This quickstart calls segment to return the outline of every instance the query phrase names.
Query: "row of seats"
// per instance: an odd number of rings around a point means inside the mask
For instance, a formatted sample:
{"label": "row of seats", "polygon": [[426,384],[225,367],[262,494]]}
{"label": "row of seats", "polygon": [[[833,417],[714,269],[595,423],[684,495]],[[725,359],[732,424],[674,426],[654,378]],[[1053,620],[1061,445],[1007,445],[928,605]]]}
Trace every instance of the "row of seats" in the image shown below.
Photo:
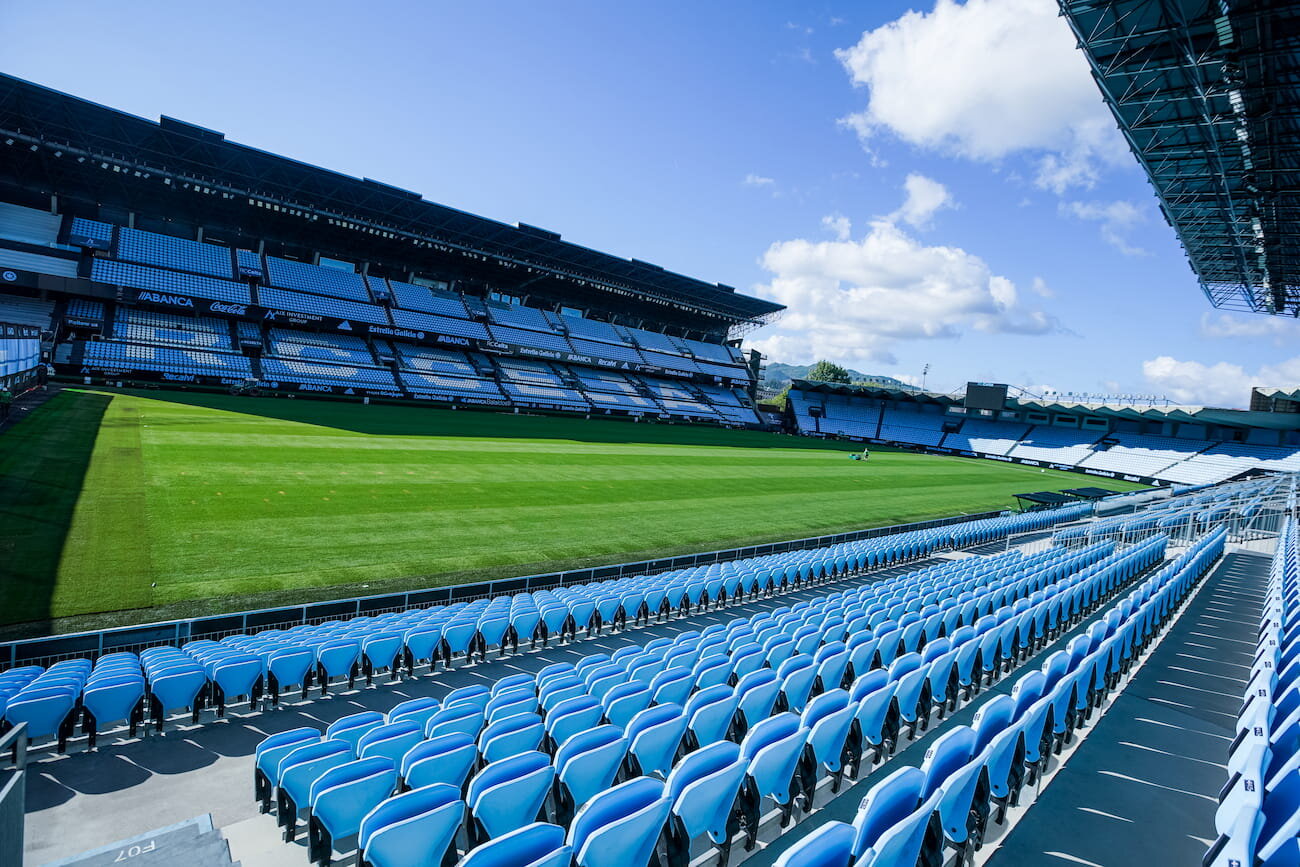
{"label": "row of seats", "polygon": [[139,371],[220,377],[249,378],[252,374],[248,359],[235,353],[113,341],[91,341],[84,344],[83,363],[88,366],[116,370]]}
{"label": "row of seats", "polygon": [[996,696],[979,709],[971,724],[953,727],[934,740],[919,767],[905,766],[882,779],[867,792],[852,823],[828,821],[794,845],[777,860],[778,867],[894,867],[924,863],[971,863],[987,832],[990,819],[1002,825],[1009,807],[1017,805],[1022,792],[1039,782],[1050,760],[1120,684],[1123,675],[1169,621],[1184,598],[1222,554],[1228,533],[1221,527],[1201,537],[1190,549],[1152,574],[1063,649],[1050,655],[1041,667],[1019,676],[1009,695]]}
{"label": "row of seats", "polygon": [[[370,684],[377,673],[414,675],[419,664],[451,666],[455,660],[484,659],[491,648],[500,652],[557,639],[575,640],[580,630],[589,636],[611,628],[691,613],[707,606],[716,607],[762,593],[774,593],[924,556],[942,548],[972,544],[1065,518],[1048,511],[971,522],[634,577],[350,619],[191,642],[183,647],[153,647],[140,655],[145,677],[139,699],[159,730],[168,716],[188,710],[193,722],[206,706],[223,715],[227,704],[242,696],[255,709],[261,699],[275,705],[286,690],[298,691],[304,699],[313,687],[324,693],[334,684],[354,685],[360,676]],[[80,713],[85,700],[78,692],[47,702],[58,726],[28,731],[37,740],[54,735]],[[164,652],[169,663],[187,663],[186,671],[159,686],[148,664]],[[95,711],[88,735],[113,723],[133,722],[133,713],[110,716]],[[4,715],[5,726],[17,722]]]}
{"label": "row of seats", "polygon": [[1150,504],[1137,514],[1123,514],[1097,520],[1081,526],[1061,529],[1054,534],[1054,542],[1065,545],[1088,544],[1103,539],[1130,540],[1159,532],[1171,535],[1197,535],[1210,525],[1231,520],[1235,526],[1254,516],[1273,495],[1280,482],[1266,479],[1219,486],[1211,491],[1193,492]]}
{"label": "row of seats", "polygon": [[[1027,558],[1017,553],[962,561],[692,633],[548,667],[536,675],[510,675],[492,685],[457,689],[440,703],[426,698],[402,703],[386,717],[372,712],[343,719],[325,732],[302,728],[268,738],[258,750],[255,787],[266,810],[276,789],[279,818],[291,838],[298,814],[309,805],[309,843],[313,860],[324,861],[338,842],[359,833],[369,810],[382,811],[406,795],[385,799],[382,793],[442,784],[467,794],[457,815],[422,819],[421,845],[433,838],[443,849],[412,844],[409,864],[441,860],[467,807],[469,845],[517,830],[544,812],[560,824],[581,828],[584,813],[612,796],[605,791],[622,775],[657,782],[662,815],[627,834],[615,862],[592,854],[579,863],[645,863],[671,816],[677,864],[703,832],[722,843],[737,811],[756,829],[760,799],[770,799],[789,816],[796,795],[826,776],[842,777],[847,752],[855,770],[863,736],[876,745],[892,711],[929,717],[936,703],[940,714],[955,697],[960,647],[991,647],[980,633],[1033,646],[1053,629],[1045,619],[1034,636],[1031,613],[1055,597],[1059,584],[1082,586],[1089,576],[1127,577],[1114,566],[1140,569],[1164,549],[1152,543],[1147,550],[1105,560],[1109,546],[1072,554],[1056,548]],[[321,800],[326,790],[341,785],[349,789],[346,808]],[[995,669],[1020,652],[1009,644],[1006,651],[990,651],[988,666]],[[344,782],[381,772],[379,785]]]}
{"label": "row of seats", "polygon": [[[1221,791],[1215,817],[1216,840],[1203,860],[1206,867],[1261,866],[1292,867],[1300,864],[1300,661],[1300,524],[1288,516],[1279,535],[1268,578],[1254,659],[1236,724],[1236,735],[1228,750],[1228,779]],[[1296,507],[1293,495],[1288,510],[1294,516]]]}

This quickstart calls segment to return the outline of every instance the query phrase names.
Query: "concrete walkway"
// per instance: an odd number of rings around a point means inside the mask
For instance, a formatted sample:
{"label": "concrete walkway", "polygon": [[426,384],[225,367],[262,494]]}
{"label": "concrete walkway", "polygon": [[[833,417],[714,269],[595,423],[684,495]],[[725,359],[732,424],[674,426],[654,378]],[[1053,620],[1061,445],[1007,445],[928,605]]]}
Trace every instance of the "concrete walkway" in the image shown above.
{"label": "concrete walkway", "polygon": [[1239,551],[1226,555],[1158,647],[1072,756],[988,859],[988,867],[1024,867],[1059,864],[1119,867],[1160,864],[1198,864],[1214,838],[1213,818],[1219,790],[1226,781],[1226,758],[1253,653],[1270,557],[1262,553]]}

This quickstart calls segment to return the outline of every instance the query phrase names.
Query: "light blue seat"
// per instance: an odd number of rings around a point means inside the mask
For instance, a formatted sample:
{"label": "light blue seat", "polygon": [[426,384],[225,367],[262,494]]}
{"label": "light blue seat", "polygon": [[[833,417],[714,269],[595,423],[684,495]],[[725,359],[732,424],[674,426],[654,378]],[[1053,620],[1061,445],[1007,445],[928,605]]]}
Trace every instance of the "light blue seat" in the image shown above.
{"label": "light blue seat", "polygon": [[635,761],[635,767],[641,774],[648,775],[653,774],[666,775],[673,763],[687,727],[687,720],[681,707],[675,704],[664,704],[650,707],[636,715],[625,728],[629,744],[628,753]]}
{"label": "light blue seat", "polygon": [[932,858],[938,858],[941,845],[941,831],[938,826],[937,810],[939,793],[935,795],[902,820],[884,831],[872,847],[866,850],[855,863],[855,867],[889,867],[916,864],[924,851],[934,852]]}
{"label": "light blue seat", "polygon": [[485,843],[469,852],[459,863],[458,867],[541,867],[569,867],[572,859],[572,850],[565,842],[565,830],[559,826],[539,822],[528,825]]}
{"label": "light blue seat", "polygon": [[739,707],[739,699],[734,688],[719,684],[701,689],[689,698],[684,708],[684,713],[688,721],[688,737],[691,746],[702,747],[725,739],[731,728]]}
{"label": "light blue seat", "polygon": [[940,734],[927,749],[921,767],[926,779],[921,792],[922,799],[928,798],[943,785],[948,776],[971,759],[976,740],[974,731],[966,726],[956,726]]}
{"label": "light blue seat", "polygon": [[839,792],[846,759],[856,767],[861,748],[860,742],[852,745],[850,741],[856,707],[850,704],[848,693],[844,689],[835,688],[812,698],[801,717],[801,725],[808,730],[808,746],[811,750],[812,757],[824,771],[833,777],[832,792]]}
{"label": "light blue seat", "polygon": [[535,822],[555,779],[555,769],[546,753],[531,751],[519,753],[487,765],[470,780],[466,790],[466,801],[472,818],[468,827],[471,846]]}
{"label": "light blue seat", "polygon": [[433,784],[389,798],[376,806],[362,818],[358,834],[358,846],[363,867],[421,867],[443,863],[449,853],[454,856],[454,839],[463,821],[465,806],[458,787],[444,784]]}
{"label": "light blue seat", "polygon": [[780,691],[780,684],[773,669],[762,668],[741,677],[735,688],[738,696],[739,720],[747,730],[762,720],[770,716]]}
{"label": "light blue seat", "polygon": [[296,685],[301,686],[301,697],[306,699],[308,690],[309,676],[315,664],[316,656],[311,650],[303,648],[282,648],[267,654],[267,691],[270,695],[273,704],[278,704],[280,694],[284,689]]}
{"label": "light blue seat", "polygon": [[668,668],[653,679],[650,685],[650,690],[652,694],[652,704],[674,704],[679,706],[685,702],[694,686],[691,669],[683,667]]}
{"label": "light blue seat", "polygon": [[981,757],[976,757],[951,772],[940,786],[937,810],[946,843],[954,848],[958,854],[959,863],[982,844],[990,811],[990,789],[985,765]]}
{"label": "light blue seat", "polygon": [[255,749],[254,783],[255,797],[260,803],[260,812],[265,813],[269,811],[272,788],[279,784],[278,769],[280,761],[296,748],[321,741],[321,733],[316,729],[308,727],[301,727],[271,735],[263,740]]}
{"label": "light blue seat", "polygon": [[602,792],[586,804],[578,813],[569,829],[568,844],[573,850],[576,867],[648,867],[673,802],[666,796],[664,783],[647,777],[638,777]]}
{"label": "light blue seat", "polygon": [[32,740],[57,736],[59,752],[63,751],[75,721],[75,710],[79,692],[76,687],[68,685],[41,686],[39,681],[34,681],[10,699],[5,711],[5,720],[15,726],[26,722],[28,738]]}
{"label": "light blue seat", "polygon": [[428,740],[444,734],[460,732],[477,739],[484,725],[484,710],[474,702],[468,700],[458,704],[449,706],[445,703],[425,724],[424,733]]}
{"label": "light blue seat", "polygon": [[851,825],[837,821],[830,821],[810,833],[779,856],[774,867],[850,867],[852,860],[852,846],[854,839],[854,831]]}
{"label": "light blue seat", "polygon": [[494,697],[513,690],[525,688],[535,691],[538,683],[538,677],[530,674],[520,673],[501,678],[493,684],[489,691],[490,695]]}
{"label": "light blue seat", "polygon": [[491,763],[517,754],[536,750],[540,745],[545,732],[542,718],[533,712],[509,717],[487,725],[480,734],[478,740],[479,750],[484,762]]}
{"label": "light blue seat", "polygon": [[874,762],[892,755],[896,748],[901,728],[899,712],[894,698],[898,685],[896,681],[891,681],[869,692],[859,700],[855,717],[865,743],[870,745],[874,751]]}
{"label": "light blue seat", "polygon": [[323,773],[310,785],[309,800],[311,813],[308,828],[308,859],[316,863],[327,864],[335,846],[357,835],[364,817],[394,792],[397,780],[396,766],[386,758],[374,757],[361,759],[331,768]]}
{"label": "light blue seat", "polygon": [[[771,798],[782,810],[782,827],[788,825],[794,804],[792,788],[794,777],[808,734],[795,714],[784,712],[761,721],[748,732],[741,745],[742,757],[747,763],[746,783],[741,800],[748,820],[747,827],[756,830],[761,798]],[[747,843],[747,848],[753,847],[752,837]]]}
{"label": "light blue seat", "polygon": [[982,751],[999,733],[1012,724],[1015,717],[1015,703],[1008,695],[997,695],[985,702],[976,713],[971,724],[977,735],[973,751],[977,753]]}
{"label": "light blue seat", "polygon": [[471,704],[485,711],[487,704],[491,697],[488,687],[480,684],[458,688],[449,692],[442,701],[443,708],[447,708],[464,704]]}
{"label": "light blue seat", "polygon": [[340,638],[328,640],[317,649],[318,674],[322,696],[327,693],[329,684],[333,679],[346,677],[349,690],[354,686],[361,654],[361,646],[356,640]]}
{"label": "light blue seat", "polygon": [[384,724],[369,730],[358,739],[356,750],[359,758],[384,757],[396,766],[400,764],[403,756],[412,748],[422,741],[422,729],[420,723],[415,720],[402,720],[397,722]]}
{"label": "light blue seat", "polygon": [[887,830],[905,819],[916,810],[921,802],[920,797],[925,776],[917,767],[905,766],[893,772],[872,786],[862,801],[853,822],[855,836],[852,848],[853,858],[859,859],[872,848]]}
{"label": "light blue seat", "polygon": [[89,736],[89,747],[94,748],[100,727],[118,721],[128,721],[130,736],[134,737],[138,725],[143,718],[146,681],[136,665],[135,671],[93,679],[87,683],[81,695],[83,718],[83,728]]}
{"label": "light blue seat", "polygon": [[312,783],[327,770],[353,761],[354,757],[348,744],[337,740],[325,739],[296,748],[280,759],[275,776],[278,780],[277,799],[277,822],[285,828],[285,841],[292,842],[295,833],[297,814],[309,805],[309,797]]}
{"label": "light blue seat", "polygon": [[340,741],[348,744],[354,755],[358,755],[358,743],[363,735],[373,729],[385,724],[384,716],[380,713],[375,711],[365,711],[359,713],[348,715],[337,720],[328,727],[325,734],[326,738]]}
{"label": "light blue seat", "polygon": [[[912,653],[898,659],[891,669],[891,677],[896,683],[894,702],[898,710],[900,723],[907,724],[910,736],[915,737],[918,732],[925,729],[928,724],[931,702],[927,667],[921,664],[919,654]],[[894,670],[905,662],[915,664],[916,668],[911,668],[899,676],[894,676]]]}
{"label": "light blue seat", "polygon": [[478,753],[474,738],[463,732],[449,732],[423,741],[410,748],[402,758],[398,774],[409,788],[418,788],[438,784],[454,785],[459,790],[478,759]]}
{"label": "light blue seat", "polygon": [[410,629],[405,633],[404,640],[406,649],[405,654],[405,659],[409,674],[414,674],[415,665],[428,661],[431,674],[437,664],[437,656],[442,640],[442,630],[441,626],[423,625]]}
{"label": "light blue seat", "polygon": [[555,766],[557,774],[556,795],[556,822],[566,826],[576,810],[598,793],[612,784],[627,755],[628,741],[619,727],[612,725],[603,725],[576,733],[561,743],[555,753]]}
{"label": "light blue seat", "polygon": [[386,717],[389,723],[410,719],[417,722],[422,732],[427,721],[442,707],[437,700],[430,698],[417,698],[401,702],[390,710]]}
{"label": "light blue seat", "polygon": [[[1264,821],[1264,816],[1257,808],[1244,808],[1236,815],[1228,830],[1221,834],[1207,853],[1202,863],[1205,867],[1240,867],[1256,864],[1256,850]],[[1282,864],[1287,862],[1283,859],[1278,859]]]}
{"label": "light blue seat", "polygon": [[523,714],[536,714],[540,708],[536,695],[530,690],[515,690],[510,692],[504,693],[490,701],[486,710],[488,724],[508,717]]}
{"label": "light blue seat", "polygon": [[178,708],[190,707],[192,721],[197,723],[201,704],[201,696],[207,685],[207,677],[202,668],[193,662],[162,670],[158,675],[150,674],[148,678],[153,717],[156,730],[161,731],[166,714]]}
{"label": "light blue seat", "polygon": [[813,662],[812,657],[807,655],[796,655],[786,660],[777,671],[777,676],[781,683],[781,703],[785,708],[797,713],[802,712],[810,694],[817,675],[817,669]]}
{"label": "light blue seat", "polygon": [[545,713],[549,714],[554,706],[567,699],[588,694],[585,685],[580,678],[572,674],[567,674],[554,677],[539,687],[538,693],[540,706]]}
{"label": "light blue seat", "polygon": [[739,829],[739,814],[735,808],[740,787],[745,777],[745,765],[738,745],[726,740],[705,746],[686,756],[675,765],[666,782],[667,795],[673,801],[666,840],[671,865],[690,861],[691,842],[705,834],[726,860],[732,838]]}
{"label": "light blue seat", "polygon": [[652,694],[647,685],[635,680],[617,685],[607,692],[600,702],[604,709],[604,716],[610,723],[625,728],[636,715],[650,706]]}
{"label": "light blue seat", "polygon": [[224,716],[226,697],[248,696],[251,709],[255,709],[262,688],[263,664],[261,660],[255,657],[240,657],[221,661],[215,664],[212,670],[211,679],[214,687],[217,716]]}
{"label": "light blue seat", "polygon": [[546,734],[553,746],[563,743],[575,734],[589,730],[601,724],[605,714],[600,702],[590,696],[582,695],[560,702],[548,714],[545,721]]}

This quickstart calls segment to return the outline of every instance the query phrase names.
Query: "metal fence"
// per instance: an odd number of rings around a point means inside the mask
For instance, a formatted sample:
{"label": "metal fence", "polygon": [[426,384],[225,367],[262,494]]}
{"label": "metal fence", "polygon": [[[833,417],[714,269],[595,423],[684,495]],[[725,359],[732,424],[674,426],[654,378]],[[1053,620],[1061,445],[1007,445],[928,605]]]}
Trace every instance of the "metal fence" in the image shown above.
{"label": "metal fence", "polygon": [[0,737],[0,755],[7,758],[0,765],[7,765],[0,773],[0,847],[0,864],[19,865],[23,860],[24,842],[26,749],[28,740],[26,723],[21,723]]}
{"label": "metal fence", "polygon": [[104,653],[139,650],[158,645],[178,646],[196,639],[213,639],[265,629],[282,629],[340,619],[471,601],[476,599],[649,574],[737,559],[811,548],[945,526],[1002,515],[1000,510],[760,545],[584,569],[297,605],[14,641],[0,644],[0,667],[34,664],[46,665],[67,658],[96,658]]}

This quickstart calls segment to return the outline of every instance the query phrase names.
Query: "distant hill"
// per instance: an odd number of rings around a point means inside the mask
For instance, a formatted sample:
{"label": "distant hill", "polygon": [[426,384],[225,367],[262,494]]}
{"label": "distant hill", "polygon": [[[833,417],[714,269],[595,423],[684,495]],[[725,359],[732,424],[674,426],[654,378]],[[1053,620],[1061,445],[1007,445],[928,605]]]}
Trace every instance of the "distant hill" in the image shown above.
{"label": "distant hill", "polygon": [[[794,379],[804,378],[812,365],[795,365],[776,362],[769,362],[766,367],[764,385],[775,390],[783,389]],[[865,383],[902,388],[911,388],[906,384],[892,377],[866,373],[846,368],[851,380],[856,383]]]}

